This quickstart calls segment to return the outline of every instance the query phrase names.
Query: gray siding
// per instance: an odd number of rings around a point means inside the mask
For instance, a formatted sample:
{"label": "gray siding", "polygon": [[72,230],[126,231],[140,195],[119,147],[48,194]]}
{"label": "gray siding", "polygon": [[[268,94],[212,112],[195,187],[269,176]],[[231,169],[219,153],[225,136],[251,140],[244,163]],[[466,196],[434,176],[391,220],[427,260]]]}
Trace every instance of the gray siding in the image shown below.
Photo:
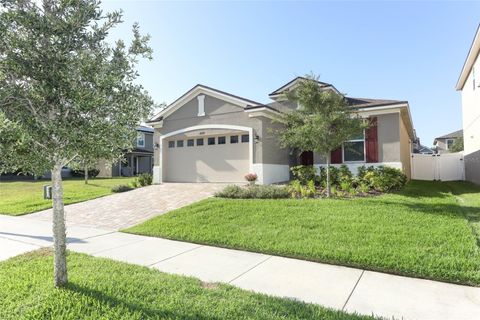
{"label": "gray siding", "polygon": [[[156,130],[154,140],[159,142],[160,134],[166,134],[171,132],[189,127],[200,125],[216,124],[235,125],[253,128],[254,132],[254,136],[258,134],[260,141],[254,145],[254,163],[263,163],[262,150],[262,120],[259,118],[252,118],[244,111],[243,107],[234,105],[222,100],[206,95],[205,98],[205,116],[197,117],[198,107],[198,103],[196,97],[188,102],[170,115],[163,121],[163,128]],[[159,165],[159,161],[158,150],[155,150],[155,165]]]}
{"label": "gray siding", "polygon": [[480,185],[480,150],[477,151],[464,156],[465,166],[465,176],[466,180],[467,180]]}
{"label": "gray siding", "polygon": [[[400,115],[395,113],[390,114],[377,115],[377,127],[379,162],[401,162],[400,136]],[[325,164],[326,160],[320,155],[314,153],[314,164]]]}
{"label": "gray siding", "polygon": [[268,118],[262,117],[263,127],[261,141],[262,145],[263,157],[263,163],[268,164],[276,164],[287,165],[289,164],[290,156],[289,149],[285,149],[281,148],[279,142],[277,138],[277,131],[282,129],[283,125],[275,122]]}

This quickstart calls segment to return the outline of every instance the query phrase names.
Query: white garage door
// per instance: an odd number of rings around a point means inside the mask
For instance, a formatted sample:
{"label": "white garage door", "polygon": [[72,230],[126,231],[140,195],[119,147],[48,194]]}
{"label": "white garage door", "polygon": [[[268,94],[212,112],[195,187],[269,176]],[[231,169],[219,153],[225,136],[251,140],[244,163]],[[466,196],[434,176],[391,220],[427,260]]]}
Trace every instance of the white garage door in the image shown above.
{"label": "white garage door", "polygon": [[244,135],[242,140],[242,134],[237,135],[224,135],[204,137],[191,137],[175,139],[173,137],[165,142],[164,152],[166,156],[164,158],[165,177],[164,181],[175,182],[244,182],[244,175],[249,172],[249,148],[248,135]]}

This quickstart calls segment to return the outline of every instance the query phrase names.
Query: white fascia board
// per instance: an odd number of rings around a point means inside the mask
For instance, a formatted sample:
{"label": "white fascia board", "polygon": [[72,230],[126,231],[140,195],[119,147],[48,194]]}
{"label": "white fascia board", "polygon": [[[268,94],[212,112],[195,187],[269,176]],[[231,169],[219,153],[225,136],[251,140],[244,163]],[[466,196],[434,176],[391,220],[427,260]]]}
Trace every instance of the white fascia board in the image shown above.
{"label": "white fascia board", "polygon": [[480,51],[480,25],[479,25],[473,41],[468,53],[465,61],[460,75],[456,85],[456,90],[458,91],[462,90],[475,62],[479,55]]}
{"label": "white fascia board", "polygon": [[413,121],[408,103],[401,103],[403,104],[398,104],[386,106],[374,107],[367,108],[363,109],[360,109],[356,112],[362,117],[366,117],[385,114],[406,112],[408,118],[408,122],[407,126],[410,132],[412,140],[416,138],[414,131]]}
{"label": "white fascia board", "polygon": [[245,110],[246,113],[249,113],[249,117],[259,117],[261,116],[273,119],[274,118],[280,114],[282,114],[278,111],[275,111],[271,109],[267,108],[263,107],[265,108],[254,108],[256,109]]}
{"label": "white fascia board", "polygon": [[161,121],[149,122],[147,123],[154,128],[162,128],[163,126],[163,120],[159,120]]}
{"label": "white fascia board", "polygon": [[182,97],[167,107],[156,115],[153,119],[161,117],[165,118],[177,110],[185,104],[200,94],[205,94],[222,100],[244,108],[249,105],[252,105],[252,102],[215,91],[200,85],[194,88],[188,92]]}

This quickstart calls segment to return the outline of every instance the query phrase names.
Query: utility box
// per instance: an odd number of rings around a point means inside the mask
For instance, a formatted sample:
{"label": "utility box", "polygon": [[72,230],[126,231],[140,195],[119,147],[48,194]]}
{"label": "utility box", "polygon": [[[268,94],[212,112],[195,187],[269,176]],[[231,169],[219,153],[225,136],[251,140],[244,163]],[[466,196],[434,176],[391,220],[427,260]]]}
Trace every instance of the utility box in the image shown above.
{"label": "utility box", "polygon": [[43,187],[43,191],[44,199],[52,199],[52,187],[48,185],[44,185]]}

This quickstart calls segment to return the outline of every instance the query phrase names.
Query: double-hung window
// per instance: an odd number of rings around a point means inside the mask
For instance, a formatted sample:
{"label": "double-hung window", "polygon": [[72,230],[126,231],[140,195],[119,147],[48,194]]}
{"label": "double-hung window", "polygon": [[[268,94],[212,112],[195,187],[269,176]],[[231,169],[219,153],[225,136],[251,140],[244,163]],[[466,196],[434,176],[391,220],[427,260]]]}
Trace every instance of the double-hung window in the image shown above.
{"label": "double-hung window", "polygon": [[145,133],[138,133],[137,138],[137,147],[144,148],[145,146]]}
{"label": "double-hung window", "polygon": [[454,139],[446,139],[446,150],[450,150],[452,147],[454,143]]}
{"label": "double-hung window", "polygon": [[365,136],[363,132],[362,134],[353,137],[349,140],[343,143],[343,162],[365,162]]}

